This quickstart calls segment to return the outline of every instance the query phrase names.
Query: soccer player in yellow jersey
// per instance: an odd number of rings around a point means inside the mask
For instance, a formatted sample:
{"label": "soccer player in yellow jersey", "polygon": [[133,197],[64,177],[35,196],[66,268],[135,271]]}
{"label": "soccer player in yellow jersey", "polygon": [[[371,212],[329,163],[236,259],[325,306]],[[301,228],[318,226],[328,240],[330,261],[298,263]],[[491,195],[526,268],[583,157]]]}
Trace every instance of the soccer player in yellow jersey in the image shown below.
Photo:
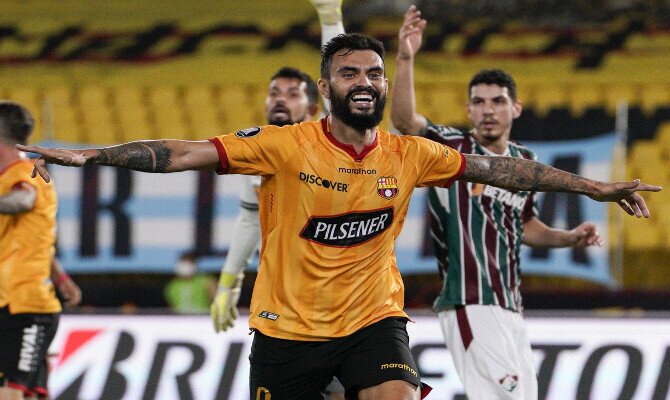
{"label": "soccer player in yellow jersey", "polygon": [[658,191],[662,188],[638,182],[599,182],[562,171],[531,160],[463,154],[425,138],[393,135],[377,126],[381,122],[388,87],[383,58],[383,43],[362,34],[338,35],[324,46],[318,85],[320,93],[331,102],[332,114],[320,120],[281,127],[269,126],[255,127],[203,141],[158,140],[133,142],[105,148],[78,150],[18,146],[23,150],[42,154],[34,172],[49,180],[46,163],[73,166],[99,164],[162,173],[189,170],[215,169],[220,173],[261,175],[260,204],[262,243],[259,272],[252,299],[249,324],[255,334],[250,357],[250,399],[265,400],[317,399],[334,374],[343,383],[349,397],[364,400],[417,400],[424,394],[408,343],[403,285],[394,257],[394,242],[401,230],[413,188],[421,186],[449,186],[456,178],[517,190],[578,192],[599,201],[615,201],[630,215],[649,217],[649,211],[638,191]]}
{"label": "soccer player in yellow jersey", "polygon": [[50,343],[56,332],[61,305],[54,292],[54,285],[68,298],[68,304],[77,304],[82,296],[79,289],[62,270],[54,257],[56,200],[56,194],[52,184],[31,179],[33,164],[25,155],[13,146],[18,143],[25,144],[33,128],[33,120],[28,110],[16,103],[0,100],[0,400],[16,400],[26,398],[42,398],[48,396],[46,379],[48,374],[46,355]]}

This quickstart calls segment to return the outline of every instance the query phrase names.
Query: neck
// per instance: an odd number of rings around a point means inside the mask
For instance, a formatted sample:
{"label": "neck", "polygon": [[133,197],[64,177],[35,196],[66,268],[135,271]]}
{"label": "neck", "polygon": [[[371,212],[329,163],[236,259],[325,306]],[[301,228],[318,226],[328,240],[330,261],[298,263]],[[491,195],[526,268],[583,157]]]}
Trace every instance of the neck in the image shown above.
{"label": "neck", "polygon": [[495,139],[491,139],[484,137],[475,130],[472,131],[473,135],[475,139],[480,145],[493,152],[497,154],[503,154],[507,151],[508,143],[508,139],[509,135],[503,135]]}
{"label": "neck", "polygon": [[373,143],[376,137],[377,127],[363,130],[358,130],[346,124],[331,114],[328,118],[329,118],[331,133],[335,139],[344,144],[352,145],[358,154],[364,149],[364,147]]}

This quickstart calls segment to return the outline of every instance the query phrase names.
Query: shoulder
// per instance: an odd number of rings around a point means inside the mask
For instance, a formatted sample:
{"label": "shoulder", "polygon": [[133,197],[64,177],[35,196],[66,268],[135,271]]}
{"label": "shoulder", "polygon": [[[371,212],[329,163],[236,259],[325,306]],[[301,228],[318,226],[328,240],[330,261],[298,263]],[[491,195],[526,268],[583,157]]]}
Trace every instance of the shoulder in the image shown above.
{"label": "shoulder", "polygon": [[536,153],[533,151],[528,147],[516,141],[509,140],[509,144],[510,150],[516,150],[520,156],[520,157],[528,159],[536,159],[537,157]]}
{"label": "shoulder", "polygon": [[422,131],[422,136],[426,137],[433,140],[446,141],[458,141],[463,140],[466,136],[466,134],[460,130],[456,128],[444,125],[440,125],[436,124],[429,120],[427,120],[427,124]]}

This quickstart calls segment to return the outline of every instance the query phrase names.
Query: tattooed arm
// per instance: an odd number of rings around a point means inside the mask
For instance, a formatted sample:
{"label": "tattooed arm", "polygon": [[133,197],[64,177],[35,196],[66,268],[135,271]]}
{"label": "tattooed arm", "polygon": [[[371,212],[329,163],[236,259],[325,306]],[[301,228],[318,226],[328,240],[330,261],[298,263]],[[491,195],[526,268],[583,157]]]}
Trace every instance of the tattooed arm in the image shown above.
{"label": "tattooed arm", "polygon": [[602,182],[593,180],[548,166],[534,161],[511,157],[485,156],[466,154],[466,167],[461,179],[468,181],[482,183],[507,189],[552,192],[568,192],[582,194],[598,201],[610,201],[615,202],[629,214],[639,217],[649,217],[649,211],[643,199],[636,191],[660,191],[661,187],[642,183],[638,180],[630,182]]}
{"label": "tattooed arm", "polygon": [[41,158],[37,161],[33,175],[39,174],[48,182],[50,178],[44,166],[49,163],[68,166],[82,166],[86,164],[94,164],[120,167],[144,172],[163,173],[191,170],[216,169],[219,161],[217,150],[209,141],[154,140],[156,141],[137,141],[104,148],[80,150],[56,149],[34,146],[16,145],[19,150],[41,154]]}

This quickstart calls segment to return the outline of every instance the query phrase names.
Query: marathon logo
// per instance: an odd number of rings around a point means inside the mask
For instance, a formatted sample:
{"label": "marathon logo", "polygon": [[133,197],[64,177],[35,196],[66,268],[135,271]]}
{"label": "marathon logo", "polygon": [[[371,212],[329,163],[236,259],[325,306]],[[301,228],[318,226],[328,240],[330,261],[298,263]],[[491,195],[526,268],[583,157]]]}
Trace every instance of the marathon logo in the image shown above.
{"label": "marathon logo", "polygon": [[338,172],[342,173],[360,175],[376,175],[377,171],[374,169],[352,168],[348,168],[339,167]]}
{"label": "marathon logo", "polygon": [[345,184],[325,179],[315,175],[302,172],[300,172],[299,175],[300,180],[310,184],[315,184],[318,186],[340,192],[348,192],[348,184]]}
{"label": "marathon logo", "polygon": [[520,211],[523,210],[525,204],[527,199],[527,195],[518,194],[508,190],[490,186],[485,186],[483,191],[483,195],[491,198],[506,205],[516,209]]}
{"label": "marathon logo", "polygon": [[363,212],[354,212],[342,215],[322,217],[310,217],[310,218],[300,234],[302,238],[328,246],[339,247],[347,247],[359,245],[379,235],[391,226],[393,219],[393,208],[385,208],[385,209]]}

